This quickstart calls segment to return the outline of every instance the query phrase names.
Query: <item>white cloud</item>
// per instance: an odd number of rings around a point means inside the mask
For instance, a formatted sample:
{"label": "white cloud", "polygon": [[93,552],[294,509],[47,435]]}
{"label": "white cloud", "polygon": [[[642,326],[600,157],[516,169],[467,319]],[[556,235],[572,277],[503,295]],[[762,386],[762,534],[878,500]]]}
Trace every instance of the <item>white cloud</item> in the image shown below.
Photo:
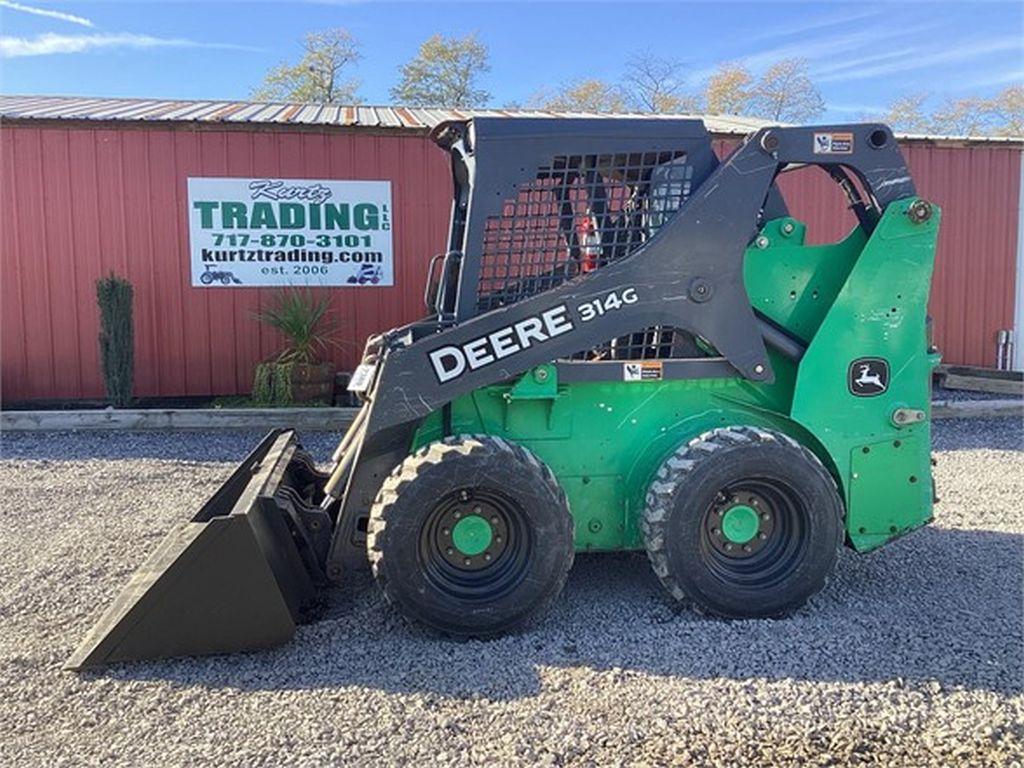
{"label": "white cloud", "polygon": [[60,11],[24,5],[10,0],[0,0],[0,7],[6,8],[12,10],[45,17],[52,18],[91,28],[96,26],[90,19],[80,16]]}
{"label": "white cloud", "polygon": [[905,49],[902,56],[892,61],[845,70],[817,78],[817,82],[826,83],[866,79],[923,69],[931,67],[967,61],[997,53],[1020,51],[1022,43],[1018,36],[1005,37],[959,44],[955,46],[922,54],[919,49]]}
{"label": "white cloud", "polygon": [[841,58],[832,63],[816,63],[813,68],[815,77],[820,78],[828,75],[855,70],[871,65],[876,65],[882,62],[900,60],[928,52],[923,46],[908,46],[882,53],[872,54],[851,58]]}
{"label": "white cloud", "polygon": [[1017,68],[1005,71],[989,71],[970,79],[960,80],[954,84],[953,89],[960,92],[974,90],[979,88],[1018,85],[1024,85],[1024,69]]}
{"label": "white cloud", "polygon": [[[935,28],[936,24],[930,21],[913,27],[869,28],[858,28],[829,35],[811,37],[807,40],[800,40],[771,47],[754,53],[723,60],[737,62],[756,73],[782,59],[806,59],[810,64],[809,71],[812,79],[819,83],[819,72],[830,67],[845,68],[847,62],[857,63],[852,57],[859,51],[875,50],[886,40],[890,49],[895,46],[897,40],[922,34]],[[716,65],[692,70],[687,77],[688,85],[700,85],[717,70]]]}
{"label": "white cloud", "polygon": [[935,28],[936,24],[926,23],[911,28],[895,26],[889,29],[863,28],[835,35],[804,41],[800,41],[780,46],[743,57],[742,61],[755,70],[773,63],[781,59],[798,58],[805,59],[811,62],[836,62],[841,54],[865,50],[877,50],[883,41],[891,41],[917,35]]}
{"label": "white cloud", "polygon": [[839,25],[862,21],[866,19],[879,17],[883,12],[876,7],[828,16],[810,17],[803,21],[799,21],[787,26],[773,26],[764,32],[749,37],[750,40],[766,40],[795,35]]}
{"label": "white cloud", "polygon": [[836,113],[862,115],[878,115],[885,112],[885,108],[881,106],[873,104],[849,103],[841,103],[839,104],[828,104],[828,111]]}
{"label": "white cloud", "polygon": [[177,38],[161,38],[142,34],[122,33],[70,35],[46,33],[30,39],[10,36],[0,36],[0,58],[10,58],[78,53],[96,50],[113,49],[201,48],[253,51],[261,50],[253,47],[224,43],[209,43]]}

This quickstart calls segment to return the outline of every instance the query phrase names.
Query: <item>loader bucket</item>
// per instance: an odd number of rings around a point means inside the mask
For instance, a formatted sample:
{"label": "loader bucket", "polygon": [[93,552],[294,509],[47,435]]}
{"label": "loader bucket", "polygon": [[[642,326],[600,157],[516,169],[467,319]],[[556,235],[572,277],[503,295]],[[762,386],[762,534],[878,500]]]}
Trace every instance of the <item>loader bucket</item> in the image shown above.
{"label": "loader bucket", "polygon": [[295,524],[296,505],[315,502],[313,489],[323,478],[299,449],[292,431],[277,430],[269,434],[191,520],[172,530],[136,573],[68,660],[64,668],[75,670],[114,662],[261,649],[287,641],[293,636],[296,625],[317,602],[318,568]]}

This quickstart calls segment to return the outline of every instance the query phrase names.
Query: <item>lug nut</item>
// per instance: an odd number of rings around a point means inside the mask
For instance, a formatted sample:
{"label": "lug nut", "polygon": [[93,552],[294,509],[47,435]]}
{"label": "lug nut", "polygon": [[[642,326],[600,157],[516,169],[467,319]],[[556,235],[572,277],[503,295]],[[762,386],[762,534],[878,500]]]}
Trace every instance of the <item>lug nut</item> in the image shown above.
{"label": "lug nut", "polygon": [[454,550],[451,548],[447,548],[446,550],[446,554],[447,554],[450,556],[454,554]]}
{"label": "lug nut", "polygon": [[761,517],[762,520],[766,522],[770,520],[770,515],[766,513],[763,513]]}
{"label": "lug nut", "polygon": [[471,565],[471,559],[467,558],[464,560],[464,564],[468,566],[469,565]]}
{"label": "lug nut", "polygon": [[494,517],[491,517],[490,521],[492,525],[496,525],[500,522],[497,516],[492,516]]}
{"label": "lug nut", "polygon": [[758,537],[760,540],[764,540],[767,538],[767,534],[763,533],[759,533]]}
{"label": "lug nut", "polygon": [[473,512],[478,515],[481,513],[481,507],[477,506],[473,507]]}
{"label": "lug nut", "polygon": [[490,561],[492,558],[491,554],[489,553],[485,553],[484,558],[486,561]]}

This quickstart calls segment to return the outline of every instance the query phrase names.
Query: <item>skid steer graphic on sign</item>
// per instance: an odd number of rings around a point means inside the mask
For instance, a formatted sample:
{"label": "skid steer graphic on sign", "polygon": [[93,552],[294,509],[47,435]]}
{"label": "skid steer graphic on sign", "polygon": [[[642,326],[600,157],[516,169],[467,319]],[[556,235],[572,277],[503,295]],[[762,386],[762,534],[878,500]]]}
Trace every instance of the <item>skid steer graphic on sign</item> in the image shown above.
{"label": "skid steer graphic on sign", "polygon": [[200,276],[200,282],[204,285],[211,285],[215,282],[219,282],[223,285],[231,285],[232,283],[241,285],[242,281],[235,276],[230,270],[216,270],[212,269],[213,265],[209,264],[204,264],[205,270]]}
{"label": "skid steer graphic on sign", "polygon": [[[370,337],[348,387],[363,403],[323,472],[289,430],[272,430],[197,513],[174,527],[67,662],[72,669],[134,659],[264,648],[284,641],[323,604],[322,589],[369,565],[387,600],[406,617],[448,635],[483,638],[520,630],[543,617],[560,594],[576,553],[644,549],[668,595],[714,615],[736,618],[786,616],[823,587],[843,546],[865,553],[932,520],[929,401],[931,373],[940,356],[927,342],[926,311],[940,211],[918,194],[891,130],[880,124],[761,128],[719,161],[703,123],[684,119],[479,118],[441,123],[431,135],[453,164],[454,193],[447,246],[427,266],[426,317]],[[791,216],[776,178],[794,167],[827,174],[845,194],[857,223],[839,243],[807,246],[805,225]],[[821,153],[815,134],[830,136],[829,153]],[[354,276],[373,282],[373,265]]]}
{"label": "skid steer graphic on sign", "polygon": [[383,271],[381,265],[375,265],[365,264],[360,266],[359,271],[355,274],[348,277],[347,284],[353,284],[364,285],[368,283],[376,285],[381,281]]}

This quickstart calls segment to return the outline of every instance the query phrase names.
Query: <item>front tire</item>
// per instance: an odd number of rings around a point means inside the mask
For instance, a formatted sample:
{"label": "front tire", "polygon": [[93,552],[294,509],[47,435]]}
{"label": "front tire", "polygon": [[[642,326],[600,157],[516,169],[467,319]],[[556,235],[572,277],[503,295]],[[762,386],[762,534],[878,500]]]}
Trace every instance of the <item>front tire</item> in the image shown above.
{"label": "front tire", "polygon": [[371,509],[367,545],[372,570],[387,599],[410,619],[447,634],[466,637],[490,637],[522,629],[546,613],[562,589],[573,560],[573,524],[566,497],[550,470],[525,448],[494,437],[459,436],[431,444],[404,460],[385,481]]}
{"label": "front tire", "polygon": [[647,554],[660,581],[677,600],[693,602],[698,609],[726,618],[780,617],[797,609],[822,588],[834,567],[843,538],[843,507],[832,477],[813,453],[783,433],[751,427],[727,427],[707,432],[679,448],[661,467],[649,490],[641,524]]}

